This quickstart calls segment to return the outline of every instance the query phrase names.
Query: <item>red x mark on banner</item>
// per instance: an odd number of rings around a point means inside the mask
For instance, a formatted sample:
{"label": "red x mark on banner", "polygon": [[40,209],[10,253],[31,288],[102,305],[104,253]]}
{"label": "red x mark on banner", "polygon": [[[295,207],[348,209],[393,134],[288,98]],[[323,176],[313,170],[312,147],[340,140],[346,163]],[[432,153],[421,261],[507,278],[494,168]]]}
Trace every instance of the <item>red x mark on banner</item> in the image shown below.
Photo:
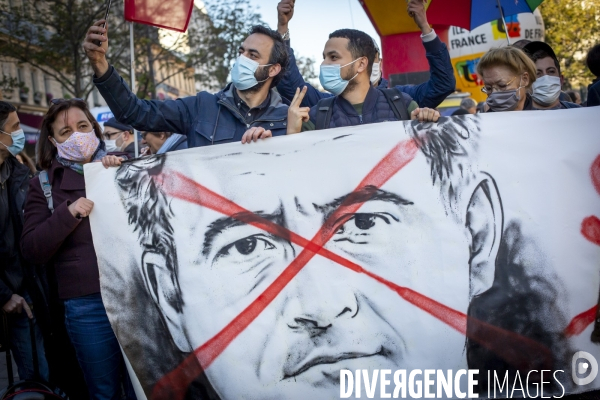
{"label": "red x mark on banner", "polygon": [[490,350],[517,368],[524,368],[533,360],[544,360],[543,365],[552,366],[552,354],[548,348],[533,340],[475,319],[408,288],[400,286],[369,271],[357,264],[324,248],[339,226],[347,221],[341,216],[356,212],[369,198],[357,199],[358,191],[367,186],[381,187],[414,158],[418,150],[414,141],[408,140],[399,143],[376,165],[325,222],[312,239],[308,240],[289,230],[257,215],[179,173],[164,174],[157,178],[168,195],[208,208],[285,239],[303,248],[299,254],[284,270],[253,302],[212,338],[193,352],[177,368],[166,375],[154,386],[152,399],[167,399],[182,400],[189,386],[227,347],[234,339],[248,327],[315,255],[325,257],[342,266],[370,277],[397,293],[400,297]]}
{"label": "red x mark on banner", "polygon": [[[593,323],[596,318],[600,318],[598,314],[598,306],[596,305],[591,308],[581,313],[574,317],[565,330],[566,336],[575,336],[581,334],[587,327]],[[587,217],[582,221],[581,228],[581,234],[589,241],[600,246],[600,219],[596,216],[592,215]],[[590,169],[590,176],[593,184],[599,195],[600,193],[600,155],[594,161]]]}

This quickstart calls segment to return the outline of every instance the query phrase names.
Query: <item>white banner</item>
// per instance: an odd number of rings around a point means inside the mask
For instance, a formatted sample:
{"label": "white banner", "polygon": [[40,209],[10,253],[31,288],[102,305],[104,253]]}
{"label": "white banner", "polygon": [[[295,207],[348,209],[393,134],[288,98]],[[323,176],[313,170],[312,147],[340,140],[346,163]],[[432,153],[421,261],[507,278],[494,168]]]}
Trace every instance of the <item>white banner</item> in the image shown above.
{"label": "white banner", "polygon": [[213,398],[230,399],[311,399],[419,397],[548,397],[591,390],[600,387],[597,362],[600,351],[592,339],[600,290],[600,139],[595,108],[570,110],[501,113],[443,119],[440,123],[394,122],[319,131],[269,139],[248,145],[237,143],[179,151],[126,163],[119,168],[105,169],[99,163],[85,165],[87,196],[95,203],[90,219],[100,268],[102,295],[111,323],[146,397],[154,399]]}

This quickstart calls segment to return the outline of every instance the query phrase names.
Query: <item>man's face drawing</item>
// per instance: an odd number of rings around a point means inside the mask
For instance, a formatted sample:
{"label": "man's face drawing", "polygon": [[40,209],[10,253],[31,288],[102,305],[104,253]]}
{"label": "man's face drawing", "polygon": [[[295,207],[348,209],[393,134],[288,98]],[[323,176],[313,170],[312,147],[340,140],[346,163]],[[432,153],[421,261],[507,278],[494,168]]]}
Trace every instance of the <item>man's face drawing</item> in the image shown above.
{"label": "man's face drawing", "polygon": [[[431,367],[454,370],[465,367],[464,336],[370,277],[353,271],[320,255],[315,255],[267,307],[215,360],[205,372],[222,398],[339,398],[339,370],[344,369],[411,369]],[[369,198],[357,211],[340,217],[334,233],[325,248],[400,286],[408,288],[460,312],[467,313],[471,295],[484,290],[491,284],[496,243],[492,236],[500,232],[500,222],[494,219],[494,200],[473,182],[465,185],[462,199],[454,203],[455,213],[451,212],[437,185],[432,184],[429,162],[419,151],[414,159],[380,188],[358,188]],[[196,349],[214,336],[262,293],[304,249],[287,240],[212,210],[175,198],[172,202],[179,269],[178,276],[184,306],[180,315],[164,309],[171,331],[179,331],[191,349]],[[344,150],[352,146],[352,135],[338,140],[327,140],[298,151],[279,156],[268,154],[245,154],[247,170],[227,168],[234,155],[209,160],[204,171],[191,171],[173,157],[167,158],[166,169],[178,171],[246,209],[310,240],[345,198],[395,143],[379,143],[359,160]],[[322,166],[332,159],[343,167],[331,172]]]}

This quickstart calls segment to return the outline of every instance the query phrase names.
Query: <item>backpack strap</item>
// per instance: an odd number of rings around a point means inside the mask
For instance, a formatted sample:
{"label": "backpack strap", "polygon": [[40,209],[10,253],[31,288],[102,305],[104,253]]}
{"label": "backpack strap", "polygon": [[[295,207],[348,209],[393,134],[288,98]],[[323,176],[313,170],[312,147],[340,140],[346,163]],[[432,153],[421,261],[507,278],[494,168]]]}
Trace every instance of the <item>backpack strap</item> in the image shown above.
{"label": "backpack strap", "polygon": [[330,124],[332,113],[333,103],[335,99],[335,96],[331,96],[320,100],[317,104],[317,109],[315,129],[318,130],[324,129],[328,129]]}
{"label": "backpack strap", "polygon": [[407,106],[404,101],[402,93],[396,88],[390,88],[386,89],[381,89],[394,113],[395,117],[399,120],[410,120],[410,115],[409,115]]}
{"label": "backpack strap", "polygon": [[54,211],[52,193],[52,187],[49,181],[48,174],[46,170],[42,170],[38,176],[40,183],[42,189],[47,201],[48,209],[53,213]]}

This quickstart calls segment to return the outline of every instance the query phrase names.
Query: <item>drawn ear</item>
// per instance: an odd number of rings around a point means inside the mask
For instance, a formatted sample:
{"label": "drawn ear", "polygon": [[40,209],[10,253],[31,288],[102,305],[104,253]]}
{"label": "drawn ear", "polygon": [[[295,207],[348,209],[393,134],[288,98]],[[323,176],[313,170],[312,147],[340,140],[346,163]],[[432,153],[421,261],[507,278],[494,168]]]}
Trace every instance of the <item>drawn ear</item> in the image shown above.
{"label": "drawn ear", "polygon": [[501,200],[496,185],[491,176],[487,176],[476,188],[472,195],[467,208],[466,225],[470,233],[470,293],[471,297],[479,294],[489,289],[493,283],[495,272],[495,263],[502,236],[503,222],[503,213]]}
{"label": "drawn ear", "polygon": [[174,299],[180,298],[179,289],[174,283],[173,272],[168,266],[168,262],[165,255],[153,252],[145,252],[142,257],[142,272],[147,290],[160,311],[162,315],[173,340],[179,349],[184,352],[190,352],[191,348],[185,334],[185,330],[182,321],[182,314],[180,309],[181,303]]}

